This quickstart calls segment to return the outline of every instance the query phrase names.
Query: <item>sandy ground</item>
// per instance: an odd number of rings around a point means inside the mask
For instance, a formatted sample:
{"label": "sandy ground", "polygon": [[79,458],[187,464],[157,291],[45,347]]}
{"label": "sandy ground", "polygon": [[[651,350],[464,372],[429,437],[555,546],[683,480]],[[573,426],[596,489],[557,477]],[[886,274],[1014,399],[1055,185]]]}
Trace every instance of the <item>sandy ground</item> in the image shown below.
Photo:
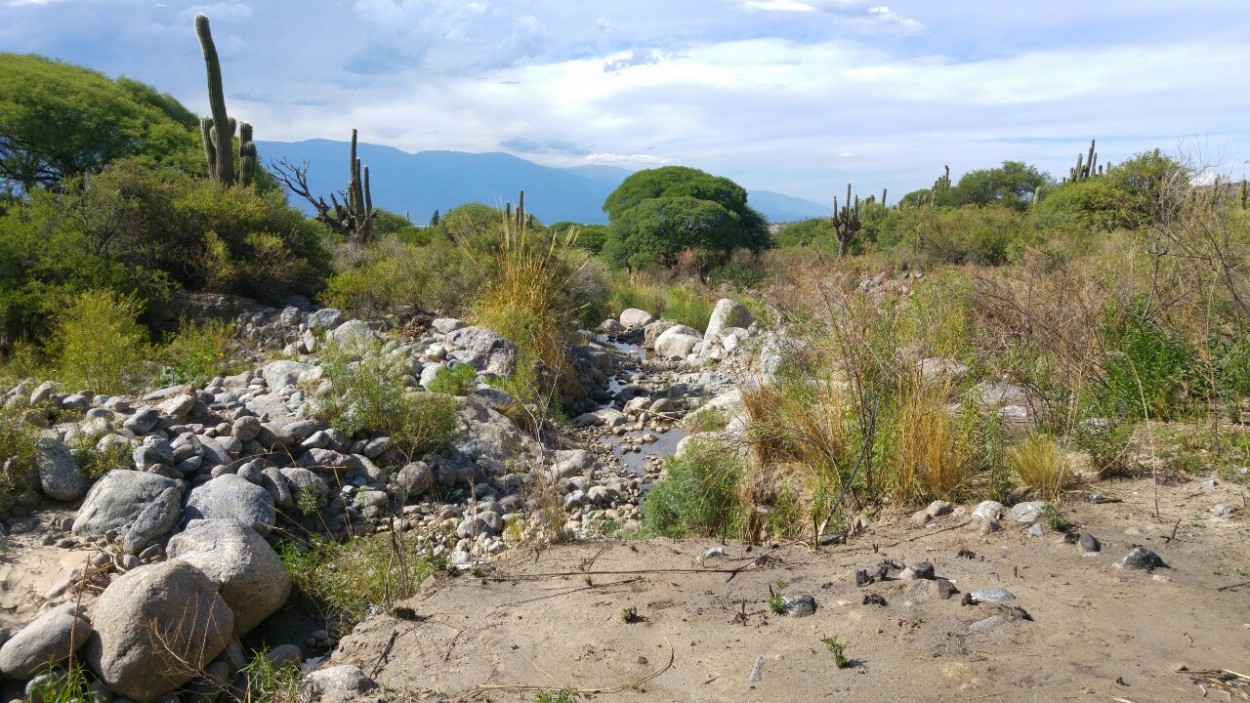
{"label": "sandy ground", "polygon": [[[582,699],[600,701],[1148,701],[1250,700],[1250,679],[1218,682],[1220,669],[1250,675],[1250,533],[1243,487],[1194,481],[1160,488],[1158,520],[1150,481],[1104,483],[1092,489],[1121,502],[1090,503],[1087,491],[1071,495],[1063,507],[1068,520],[1102,540],[1103,552],[1087,557],[1055,531],[1034,537],[1017,525],[985,537],[946,516],[927,528],[912,527],[901,515],[881,522],[850,541],[814,552],[801,545],[753,547],[725,542],[726,556],[697,563],[702,551],[722,545],[714,540],[582,543],[513,555],[490,571],[436,579],[395,614],[368,620],[340,644],[333,659],[357,664],[390,690],[389,700],[535,700],[537,689],[598,689]],[[1017,598],[1006,605],[962,605],[960,594],[943,601],[929,582],[889,581],[856,587],[855,570],[873,570],[884,559],[931,562],[963,592],[989,587],[1008,588]],[[820,607],[809,618],[775,616],[767,603],[780,578],[786,594],[812,594]],[[1153,548],[1170,567],[1149,572],[1117,569],[1112,564],[1137,544]],[[849,668],[838,669],[822,638],[835,636],[844,643]],[[1231,520],[1210,514],[1217,502],[1239,507]],[[1004,623],[986,631],[971,630],[971,624],[999,615]],[[622,621],[626,608],[636,611],[639,622]],[[864,604],[875,593],[886,605]]]}
{"label": "sandy ground", "polygon": [[[94,550],[61,548],[40,544],[44,534],[9,536],[0,550],[0,627],[19,628],[34,619],[45,600],[44,595],[53,587],[67,582],[74,568],[87,562]],[[46,513],[60,517],[62,513]]]}

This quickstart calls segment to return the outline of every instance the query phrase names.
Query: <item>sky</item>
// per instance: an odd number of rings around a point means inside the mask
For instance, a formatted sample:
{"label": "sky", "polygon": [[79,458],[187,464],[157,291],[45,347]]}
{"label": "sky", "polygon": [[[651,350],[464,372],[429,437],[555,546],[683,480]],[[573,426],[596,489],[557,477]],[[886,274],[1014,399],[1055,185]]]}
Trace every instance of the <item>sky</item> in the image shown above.
{"label": "sky", "polygon": [[198,12],[208,15],[222,64],[228,111],[254,125],[257,140],[295,141],[312,138],[347,140],[355,127],[361,140],[407,150],[503,151],[554,167],[605,163],[634,170],[665,165],[687,165],[730,178],[750,189],[772,190],[828,204],[849,182],[866,195],[889,187],[889,200],[930,185],[948,164],[953,176],[1013,160],[1031,163],[1060,179],[1095,137],[1101,164],[1157,148],[1238,180],[1250,170],[1250,3],[1243,0],[892,0],[717,0],[262,0],[198,4],[173,0],[0,0],[0,49],[51,57],[152,84],[202,115],[208,113],[205,71],[192,20]]}

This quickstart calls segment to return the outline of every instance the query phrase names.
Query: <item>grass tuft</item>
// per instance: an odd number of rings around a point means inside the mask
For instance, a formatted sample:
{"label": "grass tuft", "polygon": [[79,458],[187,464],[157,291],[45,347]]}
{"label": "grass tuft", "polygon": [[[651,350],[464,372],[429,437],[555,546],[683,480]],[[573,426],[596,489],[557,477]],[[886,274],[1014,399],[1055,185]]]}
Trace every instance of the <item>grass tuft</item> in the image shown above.
{"label": "grass tuft", "polygon": [[1050,435],[1035,434],[1027,437],[1009,450],[1007,456],[1008,465],[1018,478],[1021,484],[1037,492],[1038,496],[1045,500],[1057,498],[1069,484],[1072,476],[1070,463],[1065,451]]}

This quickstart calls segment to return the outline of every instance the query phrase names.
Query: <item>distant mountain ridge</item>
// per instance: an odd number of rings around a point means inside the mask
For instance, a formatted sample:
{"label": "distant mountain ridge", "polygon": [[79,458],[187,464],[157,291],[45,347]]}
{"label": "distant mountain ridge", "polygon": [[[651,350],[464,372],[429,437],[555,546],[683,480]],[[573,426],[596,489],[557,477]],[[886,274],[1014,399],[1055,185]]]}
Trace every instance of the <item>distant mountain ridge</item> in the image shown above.
{"label": "distant mountain ridge", "polygon": [[[476,153],[448,151],[405,152],[392,147],[360,143],[357,156],[369,167],[373,203],[380,208],[407,215],[414,223],[425,224],[436,210],[443,214],[462,204],[477,202],[501,206],[506,202],[515,202],[519,190],[525,190],[527,210],[546,223],[570,221],[586,224],[607,224],[607,215],[600,209],[609,194],[633,172],[615,166],[595,165],[561,168],[543,166],[502,152]],[[349,143],[324,139],[295,142],[256,142],[263,163],[284,159],[296,165],[307,163],[310,192],[327,196],[345,189],[347,183]],[[748,202],[775,223],[828,215],[831,208],[813,202],[767,191],[749,191]],[[309,213],[312,207],[295,197],[292,203]]]}

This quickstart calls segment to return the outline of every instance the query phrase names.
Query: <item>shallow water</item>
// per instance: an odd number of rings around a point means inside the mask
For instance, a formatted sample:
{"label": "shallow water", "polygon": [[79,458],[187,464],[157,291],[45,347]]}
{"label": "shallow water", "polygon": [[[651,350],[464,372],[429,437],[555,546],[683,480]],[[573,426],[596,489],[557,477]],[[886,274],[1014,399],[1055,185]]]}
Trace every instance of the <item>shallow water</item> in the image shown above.
{"label": "shallow water", "polygon": [[667,457],[674,453],[679,442],[688,434],[679,428],[674,427],[662,432],[651,432],[658,438],[654,443],[642,445],[641,452],[633,452],[623,453],[621,449],[629,438],[641,437],[644,432],[630,432],[621,436],[605,435],[600,437],[600,443],[613,448],[613,452],[623,466],[631,470],[639,477],[646,477],[650,457]]}

